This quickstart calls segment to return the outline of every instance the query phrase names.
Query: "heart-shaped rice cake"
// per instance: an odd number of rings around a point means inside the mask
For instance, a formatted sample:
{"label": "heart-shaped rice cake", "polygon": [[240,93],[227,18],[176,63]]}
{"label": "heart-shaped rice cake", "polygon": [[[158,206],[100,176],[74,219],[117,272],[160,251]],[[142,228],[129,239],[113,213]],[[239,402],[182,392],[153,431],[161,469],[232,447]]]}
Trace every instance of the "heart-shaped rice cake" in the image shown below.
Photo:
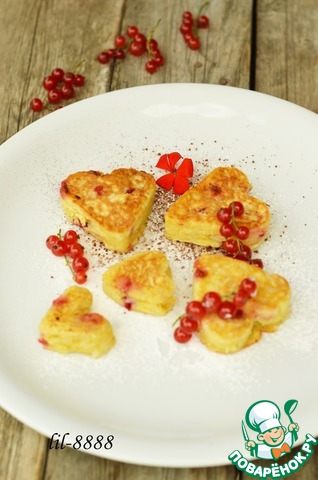
{"label": "heart-shaped rice cake", "polygon": [[225,238],[220,233],[221,222],[217,218],[217,214],[220,208],[226,207],[233,201],[240,201],[244,207],[244,212],[242,216],[236,218],[237,226],[244,225],[249,228],[249,237],[243,242],[251,248],[259,246],[266,238],[268,234],[270,219],[269,207],[262,201],[249,195],[252,186],[244,173],[234,167],[219,167],[210,172],[202,181],[185,193],[170,206],[165,215],[165,233],[167,238],[205,246],[220,247]]}
{"label": "heart-shaped rice cake", "polygon": [[149,251],[134,254],[122,261],[111,266],[103,275],[103,289],[106,294],[116,302],[129,310],[137,311],[154,315],[163,315],[170,311],[175,302],[174,291],[174,284],[169,263],[164,253],[157,251]]}
{"label": "heart-shaped rice cake", "polygon": [[103,242],[107,248],[120,252],[125,252],[131,250],[144,230],[153,205],[156,186],[153,176],[145,172],[129,168],[121,168],[106,174],[96,171],[77,172],[68,176],[62,183],[60,191],[62,207],[71,222],[80,226],[97,239]]}
{"label": "heart-shaped rice cake", "polygon": [[115,345],[115,339],[112,327],[108,320],[99,314],[90,312],[93,300],[92,295],[88,289],[76,286],[73,286],[65,290],[61,296],[54,300],[50,308],[41,321],[40,326],[40,337],[39,341],[46,349],[53,350],[60,353],[69,353],[76,352],[92,356],[94,359],[108,352]]}
{"label": "heart-shaped rice cake", "polygon": [[207,292],[217,292],[223,300],[231,300],[237,291],[242,280],[246,278],[253,278],[257,285],[257,294],[248,300],[243,307],[244,317],[240,319],[230,319],[224,320],[214,313],[206,315],[200,323],[199,335],[202,342],[211,350],[222,353],[230,353],[235,352],[254,343],[259,340],[263,332],[273,332],[287,319],[290,309],[291,293],[289,283],[280,275],[268,273],[256,266],[251,265],[243,261],[219,255],[204,254],[195,261],[194,270],[193,289],[194,299],[200,301]]}

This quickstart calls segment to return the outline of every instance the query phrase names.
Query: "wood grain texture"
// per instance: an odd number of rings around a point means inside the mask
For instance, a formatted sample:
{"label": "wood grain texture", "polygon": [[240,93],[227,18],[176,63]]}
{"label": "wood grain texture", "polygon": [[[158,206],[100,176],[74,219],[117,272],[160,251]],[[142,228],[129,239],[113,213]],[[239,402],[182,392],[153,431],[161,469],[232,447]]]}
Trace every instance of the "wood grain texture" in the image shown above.
{"label": "wood grain texture", "polygon": [[46,460],[46,447],[47,443],[46,438],[40,435],[22,424],[9,415],[4,410],[0,409],[0,443],[1,447],[0,468],[0,479],[7,480],[41,480],[44,469]]}
{"label": "wood grain texture", "polygon": [[148,467],[116,462],[98,458],[66,448],[65,450],[51,450],[48,459],[45,475],[45,479],[50,480],[110,480],[206,480],[239,480],[238,476],[239,474],[235,467],[230,466],[226,467],[182,469],[164,468]]}
{"label": "wood grain texture", "polygon": [[158,42],[165,59],[165,65],[152,75],[146,72],[144,66],[148,57],[130,58],[126,61],[116,65],[111,86],[113,90],[138,85],[173,82],[185,82],[226,84],[245,88],[249,88],[250,66],[250,52],[252,9],[252,0],[241,0],[237,3],[230,0],[212,0],[203,12],[211,19],[211,27],[207,30],[200,30],[201,47],[199,51],[190,50],[185,44],[179,30],[182,20],[182,11],[189,10],[194,13],[198,12],[200,2],[194,0],[178,2],[172,2],[168,0],[157,2],[142,1],[136,2],[127,0],[122,25],[122,32],[126,29],[128,25],[135,24],[138,18],[138,28],[147,35],[160,18],[161,21],[154,35]]}
{"label": "wood grain texture", "polygon": [[92,0],[84,1],[70,0],[63,2],[56,0],[47,1],[35,0],[1,0],[0,19],[0,44],[3,50],[0,66],[1,84],[0,98],[5,116],[0,119],[0,143],[34,120],[48,113],[34,114],[29,109],[30,100],[34,97],[46,98],[46,93],[42,86],[42,79],[57,67],[72,71],[79,62],[84,61],[78,72],[84,74],[87,80],[84,88],[78,89],[76,97],[78,100],[109,91],[112,65],[104,67],[96,61],[97,54],[110,45],[114,36],[119,32],[124,0]]}
{"label": "wood grain texture", "polygon": [[257,0],[257,24],[256,85],[256,90],[286,99],[318,113],[318,90],[317,86],[318,70],[318,37],[317,33],[318,15],[318,4],[316,0]]}

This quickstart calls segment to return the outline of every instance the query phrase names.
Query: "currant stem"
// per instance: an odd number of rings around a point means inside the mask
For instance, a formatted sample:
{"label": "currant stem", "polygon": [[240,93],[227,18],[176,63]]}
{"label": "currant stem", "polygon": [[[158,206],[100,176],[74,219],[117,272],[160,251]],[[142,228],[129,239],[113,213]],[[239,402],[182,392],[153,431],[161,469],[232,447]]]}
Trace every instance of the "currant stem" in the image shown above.
{"label": "currant stem", "polygon": [[75,74],[79,67],[84,63],[85,63],[85,59],[82,59],[79,63],[75,65],[75,67],[71,70],[73,74],[74,73]]}
{"label": "currant stem", "polygon": [[232,213],[232,217],[230,222],[233,226],[235,229],[235,230],[237,229],[237,225],[234,212],[234,204],[232,204],[231,207]]}
{"label": "currant stem", "polygon": [[152,38],[155,31],[159,25],[161,21],[161,19],[159,19],[152,29],[147,37],[147,44],[149,40],[150,42],[151,37]]}
{"label": "currant stem", "polygon": [[174,322],[173,321],[172,327],[174,327],[181,319],[184,315],[185,314],[181,314],[181,316],[180,314]]}
{"label": "currant stem", "polygon": [[201,6],[198,13],[198,17],[200,17],[201,14],[205,7],[206,7],[211,3],[208,1],[203,4]]}
{"label": "currant stem", "polygon": [[161,21],[161,17],[154,26],[148,35],[146,39],[146,48],[149,53],[150,53],[151,59],[152,57],[149,47],[149,43],[151,39],[152,39],[155,32],[155,31],[159,25]]}
{"label": "currant stem", "polygon": [[[66,265],[70,270],[71,271],[73,280],[75,281],[76,279],[74,272],[71,266],[71,264],[66,255],[64,255],[64,257]],[[62,231],[60,228],[57,234],[57,235],[62,241]]]}
{"label": "currant stem", "polygon": [[70,270],[71,271],[73,280],[76,281],[75,273],[74,272],[71,266],[70,262],[67,257],[68,256],[64,255],[66,265]]}

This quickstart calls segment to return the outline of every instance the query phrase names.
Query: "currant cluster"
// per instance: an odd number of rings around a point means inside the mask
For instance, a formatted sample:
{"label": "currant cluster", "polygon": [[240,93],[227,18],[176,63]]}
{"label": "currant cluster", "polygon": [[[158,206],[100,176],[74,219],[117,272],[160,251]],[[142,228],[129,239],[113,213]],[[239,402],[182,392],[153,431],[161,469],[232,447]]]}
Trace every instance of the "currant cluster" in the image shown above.
{"label": "currant cluster", "polygon": [[148,60],[145,65],[146,71],[151,74],[156,72],[158,68],[164,64],[164,59],[158,45],[158,43],[153,37],[154,32],[159,23],[155,26],[147,38],[143,33],[139,32],[138,28],[134,25],[128,27],[124,35],[117,35],[114,40],[114,47],[102,52],[98,55],[97,59],[101,64],[105,64],[109,63],[111,59],[124,59],[128,53],[136,57],[142,56],[146,52],[148,55]]}
{"label": "currant cluster", "polygon": [[[188,47],[193,50],[198,50],[201,44],[198,35],[198,29],[205,29],[209,27],[209,19],[207,16],[199,14],[197,18],[194,18],[192,13],[189,11],[184,11],[182,19],[182,23],[180,27],[180,31],[182,34],[185,42]],[[202,9],[201,6],[200,13]]]}
{"label": "currant cluster", "polygon": [[76,95],[75,87],[82,87],[85,83],[85,77],[81,74],[70,72],[64,72],[64,70],[60,68],[55,68],[51,73],[42,80],[42,85],[47,92],[47,102],[43,102],[40,98],[33,98],[30,103],[31,110],[35,112],[40,112],[44,107],[48,108],[48,104],[57,104],[64,100],[72,99]]}
{"label": "currant cluster", "polygon": [[243,243],[249,236],[249,228],[243,225],[237,226],[236,219],[244,214],[244,207],[242,203],[237,201],[233,201],[226,207],[220,209],[217,214],[217,218],[222,224],[219,231],[222,236],[226,238],[226,240],[222,242],[222,248],[226,255],[237,259],[242,260],[259,267],[263,269],[263,263],[261,259],[252,259],[252,252],[251,248]]}
{"label": "currant cluster", "polygon": [[74,230],[69,230],[62,236],[61,231],[56,235],[50,235],[46,241],[46,245],[56,257],[65,257],[66,264],[70,269],[76,283],[83,284],[87,281],[87,271],[89,267],[89,262],[83,255],[84,251],[84,247],[78,242],[79,236]]}
{"label": "currant cluster", "polygon": [[207,292],[201,301],[192,301],[187,304],[185,315],[180,318],[180,323],[174,332],[174,338],[179,343],[186,343],[191,339],[193,334],[199,330],[200,323],[207,314],[216,313],[221,319],[225,320],[240,319],[244,318],[244,312],[242,309],[245,304],[250,298],[255,296],[257,292],[257,285],[254,279],[248,278],[244,278],[241,283],[238,290],[234,295],[232,301],[226,300],[222,300],[221,296],[216,292]]}

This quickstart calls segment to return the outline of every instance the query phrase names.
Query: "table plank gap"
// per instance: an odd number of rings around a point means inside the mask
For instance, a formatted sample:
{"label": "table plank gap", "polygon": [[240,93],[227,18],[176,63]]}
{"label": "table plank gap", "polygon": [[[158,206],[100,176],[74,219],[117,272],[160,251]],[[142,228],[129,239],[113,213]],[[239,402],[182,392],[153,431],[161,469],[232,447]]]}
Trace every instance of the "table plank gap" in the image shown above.
{"label": "table plank gap", "polygon": [[318,113],[318,90],[315,82],[318,77],[318,38],[316,33],[318,20],[318,5],[316,0],[305,0],[301,2],[281,0],[274,1],[270,0],[257,0],[257,46],[255,80],[255,86],[256,90],[288,100]]}

